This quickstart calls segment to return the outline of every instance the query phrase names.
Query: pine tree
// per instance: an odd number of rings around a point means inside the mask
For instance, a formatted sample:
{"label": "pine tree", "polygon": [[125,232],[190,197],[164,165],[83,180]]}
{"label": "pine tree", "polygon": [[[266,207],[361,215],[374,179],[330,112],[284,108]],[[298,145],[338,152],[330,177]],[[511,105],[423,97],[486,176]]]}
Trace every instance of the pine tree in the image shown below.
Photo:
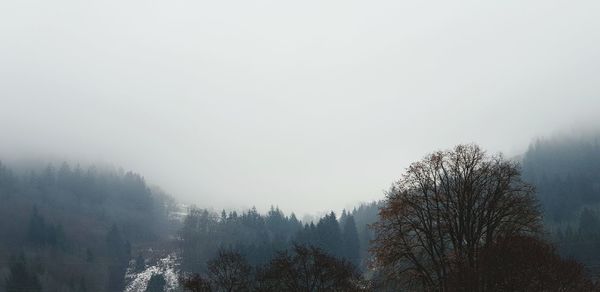
{"label": "pine tree", "polygon": [[592,210],[588,208],[584,208],[580,216],[579,221],[579,232],[580,236],[585,237],[583,238],[589,239],[597,235],[600,230],[600,221],[596,215]]}
{"label": "pine tree", "polygon": [[114,291],[119,291],[123,289],[124,284],[124,280],[123,276],[127,267],[130,255],[130,245],[128,241],[124,240],[116,224],[113,224],[106,237],[107,248],[110,252],[111,258],[108,267],[108,275],[109,273],[108,286],[109,290]]}
{"label": "pine tree", "polygon": [[345,222],[347,218],[350,214],[344,209],[343,210],[339,220],[339,225],[343,227],[344,225],[345,227]]}
{"label": "pine tree", "polygon": [[316,228],[317,230],[317,246],[322,249],[326,252],[335,256],[343,256],[343,247],[340,227],[334,212],[331,213],[322,218],[318,223]]}
{"label": "pine tree", "polygon": [[163,275],[161,274],[153,274],[150,279],[147,285],[146,292],[161,292],[165,291],[166,281]]}
{"label": "pine tree", "polygon": [[27,233],[27,240],[35,245],[40,246],[46,244],[46,226],[44,218],[40,215],[38,210],[36,206],[34,206],[32,212],[29,222]]}
{"label": "pine tree", "polygon": [[10,274],[6,280],[5,285],[7,292],[32,291],[41,291],[41,285],[36,275],[30,271],[27,265],[25,257],[22,252],[18,257],[13,257],[9,266]]}
{"label": "pine tree", "polygon": [[346,218],[345,222],[342,235],[343,240],[344,252],[344,257],[352,263],[357,266],[359,266],[360,258],[360,246],[358,234],[355,222],[353,217],[354,216],[350,215]]}

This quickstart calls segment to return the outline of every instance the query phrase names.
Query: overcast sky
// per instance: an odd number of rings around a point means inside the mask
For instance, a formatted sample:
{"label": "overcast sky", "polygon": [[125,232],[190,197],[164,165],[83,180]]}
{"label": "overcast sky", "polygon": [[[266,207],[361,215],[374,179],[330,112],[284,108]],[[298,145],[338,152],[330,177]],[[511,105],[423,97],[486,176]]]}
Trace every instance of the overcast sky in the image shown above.
{"label": "overcast sky", "polygon": [[382,192],[413,161],[431,151],[475,141],[490,151],[518,155],[533,138],[595,120],[600,111],[600,1],[333,1],[171,0],[117,1],[17,0],[0,2],[0,159],[9,160],[33,157],[50,157],[72,161],[109,163],[141,173],[146,179],[185,201],[218,208],[242,208],[254,205],[263,210],[272,204],[297,213],[337,210],[358,202],[382,198]]}

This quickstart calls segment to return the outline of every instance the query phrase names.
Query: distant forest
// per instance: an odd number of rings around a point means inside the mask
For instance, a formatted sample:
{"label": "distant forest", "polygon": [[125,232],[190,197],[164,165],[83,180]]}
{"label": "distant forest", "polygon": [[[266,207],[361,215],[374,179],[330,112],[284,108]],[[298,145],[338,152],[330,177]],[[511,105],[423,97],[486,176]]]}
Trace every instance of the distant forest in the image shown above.
{"label": "distant forest", "polygon": [[557,136],[549,139],[539,139],[530,145],[522,160],[523,177],[535,186],[544,214],[546,228],[553,240],[558,246],[564,255],[574,257],[594,269],[595,273],[600,273],[600,133],[589,133],[585,134],[574,134]]}
{"label": "distant forest", "polygon": [[205,269],[206,262],[215,255],[219,249],[233,249],[241,252],[252,265],[264,264],[270,261],[278,252],[292,248],[294,244],[318,247],[325,252],[336,257],[347,260],[358,267],[366,269],[368,261],[368,245],[373,236],[367,225],[376,221],[378,208],[377,203],[361,205],[350,212],[343,211],[339,217],[333,212],[324,216],[317,222],[301,223],[293,213],[289,216],[284,215],[278,208],[273,208],[265,215],[261,215],[254,209],[239,214],[234,211],[228,213],[224,211],[219,214],[213,213],[207,210],[192,209],[186,218],[180,233],[184,269],[190,271],[201,271]]}
{"label": "distant forest", "polygon": [[124,288],[124,274],[132,254],[132,248],[137,245],[163,240],[170,231],[168,215],[174,201],[159,190],[149,188],[142,177],[136,174],[92,167],[84,169],[77,166],[72,167],[65,163],[57,168],[50,166],[41,169],[24,172],[16,172],[4,165],[0,165],[0,259],[0,278],[6,279],[4,287],[7,291],[53,291],[118,291]]}
{"label": "distant forest", "polygon": [[[332,211],[312,222],[303,222],[293,213],[286,214],[274,206],[265,214],[260,214],[256,209],[212,211],[211,206],[189,207],[181,220],[172,215],[182,210],[174,199],[159,189],[148,185],[140,174],[97,167],[84,168],[65,163],[23,171],[0,165],[0,291],[123,291],[128,283],[124,275],[129,271],[141,271],[153,264],[149,250],[177,253],[181,283],[199,291],[216,283],[209,276],[220,268],[223,261],[234,262],[249,275],[251,270],[261,280],[260,285],[285,285],[272,280],[277,271],[283,271],[306,259],[328,263],[321,266],[344,271],[355,287],[369,288],[360,281],[372,279],[383,271],[371,269],[376,256],[370,251],[377,236],[373,227],[380,219],[379,213],[387,200],[361,204],[352,209],[336,213]],[[583,263],[588,274],[600,275],[600,162],[600,134],[560,136],[549,139],[537,139],[519,159],[523,180],[534,185],[543,218],[544,234],[563,257],[571,257]],[[162,291],[167,289],[165,279],[155,274],[146,286],[148,291]],[[237,279],[243,287],[248,279]]]}

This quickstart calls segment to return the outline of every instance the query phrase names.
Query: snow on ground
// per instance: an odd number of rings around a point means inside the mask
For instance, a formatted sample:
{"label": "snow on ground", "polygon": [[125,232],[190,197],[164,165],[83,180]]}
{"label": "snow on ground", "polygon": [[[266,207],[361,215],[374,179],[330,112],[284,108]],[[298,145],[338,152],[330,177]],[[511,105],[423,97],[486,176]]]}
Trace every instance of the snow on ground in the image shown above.
{"label": "snow on ground", "polygon": [[162,274],[166,282],[165,291],[176,291],[178,287],[178,278],[177,274],[178,262],[178,257],[173,253],[158,260],[155,265],[151,265],[147,267],[142,271],[138,273],[135,272],[135,265],[133,262],[130,264],[125,276],[126,282],[125,292],[145,292],[148,282],[153,274]]}

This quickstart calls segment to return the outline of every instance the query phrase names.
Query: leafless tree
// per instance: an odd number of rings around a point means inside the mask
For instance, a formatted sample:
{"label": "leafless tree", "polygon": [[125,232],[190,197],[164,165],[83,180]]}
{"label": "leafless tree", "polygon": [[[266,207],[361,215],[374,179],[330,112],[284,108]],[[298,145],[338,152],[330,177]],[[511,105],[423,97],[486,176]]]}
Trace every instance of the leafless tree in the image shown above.
{"label": "leafless tree", "polygon": [[228,292],[239,291],[250,291],[253,279],[252,268],[242,255],[238,252],[226,250],[220,250],[217,256],[207,263],[208,269],[208,278],[214,291],[224,291]]}
{"label": "leafless tree", "polygon": [[239,292],[252,290],[254,278],[252,268],[241,254],[235,251],[220,249],[216,257],[207,262],[207,272],[205,277],[199,274],[190,275],[181,279],[182,286],[187,291],[197,291],[195,292],[210,291]]}
{"label": "leafless tree", "polygon": [[294,291],[301,292],[334,291],[367,291],[367,286],[360,274],[352,264],[344,260],[341,260],[326,254],[320,249],[313,247],[307,247],[296,245],[293,249],[293,253],[283,252],[273,259],[269,265],[260,273],[259,279],[260,291]]}
{"label": "leafless tree", "polygon": [[[519,234],[534,234],[539,231],[541,222],[533,187],[521,180],[519,167],[516,163],[505,159],[501,155],[489,156],[478,145],[458,145],[453,150],[436,152],[411,165],[406,172],[391,188],[387,194],[385,206],[381,208],[379,221],[373,225],[376,235],[372,249],[375,256],[375,266],[385,274],[386,278],[401,281],[403,285],[417,289],[443,291],[449,291],[449,275],[455,275],[456,270],[470,270],[471,274],[460,273],[458,277],[473,277],[480,270],[478,256],[482,249],[494,243],[496,239]],[[483,283],[477,276],[474,280],[457,279],[462,283],[469,283],[470,287],[462,287],[467,291],[481,290]]]}
{"label": "leafless tree", "polygon": [[212,291],[211,286],[208,280],[200,275],[201,274],[192,274],[194,275],[185,276],[181,277],[180,280],[181,286],[183,287],[184,291],[199,292],[210,292]]}

